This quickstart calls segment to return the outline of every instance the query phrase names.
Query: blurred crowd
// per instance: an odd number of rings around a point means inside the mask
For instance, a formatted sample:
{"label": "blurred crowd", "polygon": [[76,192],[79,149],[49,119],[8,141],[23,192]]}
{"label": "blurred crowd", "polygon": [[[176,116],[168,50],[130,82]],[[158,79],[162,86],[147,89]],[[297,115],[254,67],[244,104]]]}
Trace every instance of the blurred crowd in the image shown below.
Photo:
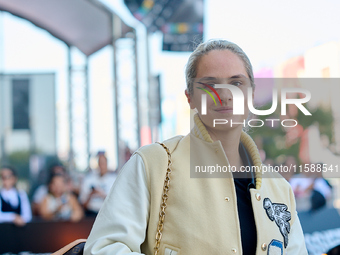
{"label": "blurred crowd", "polygon": [[[282,166],[286,166],[285,170],[289,171],[281,171],[280,173],[290,184],[294,193],[296,201],[296,207],[297,211],[314,211],[318,210],[327,206],[331,207],[333,198],[333,188],[331,184],[322,176],[323,163],[309,164],[305,164],[300,165],[294,156],[288,154],[283,162],[279,163],[277,161],[269,159],[265,161],[265,165]],[[313,170],[311,170],[311,165],[313,165]]]}
{"label": "blurred crowd", "polygon": [[16,169],[9,165],[2,166],[0,170],[1,178],[0,203],[0,223],[11,222],[18,226],[23,226],[32,219],[53,220],[60,220],[76,222],[86,217],[91,217],[96,216],[106,196],[109,192],[116,178],[117,174],[113,171],[109,171],[107,159],[104,153],[98,153],[98,167],[88,172],[84,177],[79,185],[75,185],[74,182],[66,168],[60,163],[51,165],[48,170],[48,178],[47,182],[40,185],[34,190],[31,202],[26,192],[17,188],[17,184],[18,178]]}
{"label": "blurred crowd", "polygon": [[[47,182],[41,184],[34,190],[31,201],[25,191],[17,189],[16,185],[18,178],[16,170],[11,166],[2,166],[0,171],[1,177],[0,206],[0,223],[7,222],[11,222],[18,226],[22,226],[33,219],[52,220],[63,220],[76,222],[86,217],[95,217],[99,211],[116,178],[117,174],[113,171],[109,171],[107,159],[104,153],[98,153],[98,168],[90,171],[85,175],[80,184],[76,185],[65,167],[61,164],[55,164],[49,167]],[[280,173],[291,185],[296,198],[298,211],[314,211],[332,204],[332,187],[330,183],[322,177],[322,172],[315,171],[313,172],[302,171],[298,173],[289,166],[297,166],[297,161],[294,156],[286,156],[284,162],[280,164],[286,166],[292,171],[284,171]],[[263,163],[274,166],[278,165],[277,161],[268,159]],[[322,162],[320,166],[322,170]]]}

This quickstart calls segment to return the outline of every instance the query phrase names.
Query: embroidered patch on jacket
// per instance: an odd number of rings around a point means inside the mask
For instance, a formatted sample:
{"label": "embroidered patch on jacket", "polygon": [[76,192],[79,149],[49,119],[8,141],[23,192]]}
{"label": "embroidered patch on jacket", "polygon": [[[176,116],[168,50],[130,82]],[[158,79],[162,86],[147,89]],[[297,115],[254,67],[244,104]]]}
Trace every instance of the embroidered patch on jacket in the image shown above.
{"label": "embroidered patch on jacket", "polygon": [[275,239],[274,238],[268,246],[268,253],[266,254],[271,255],[283,255],[283,243],[280,241]]}
{"label": "embroidered patch on jacket", "polygon": [[272,203],[270,199],[269,198],[265,198],[263,202],[263,206],[268,216],[271,221],[275,221],[276,224],[279,228],[280,232],[283,236],[284,240],[284,247],[286,248],[288,244],[288,234],[290,231],[290,224],[291,223],[287,222],[291,220],[291,213],[286,209],[288,209],[287,205],[278,203]]}

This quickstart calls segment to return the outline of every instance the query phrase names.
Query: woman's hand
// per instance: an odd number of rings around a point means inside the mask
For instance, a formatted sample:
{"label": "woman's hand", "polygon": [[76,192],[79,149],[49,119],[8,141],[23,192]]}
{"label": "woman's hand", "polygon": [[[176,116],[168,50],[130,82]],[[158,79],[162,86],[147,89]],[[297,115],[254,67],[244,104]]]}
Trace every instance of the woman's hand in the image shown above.
{"label": "woman's hand", "polygon": [[26,223],[20,215],[16,214],[15,219],[14,217],[13,223],[17,226],[21,227],[25,225],[26,225]]}
{"label": "woman's hand", "polygon": [[81,220],[83,218],[84,214],[83,210],[75,196],[72,194],[70,194],[70,197],[69,202],[72,208],[72,214],[70,220],[73,222],[77,222]]}
{"label": "woman's hand", "polygon": [[93,191],[94,193],[92,194],[100,197],[104,199],[105,199],[106,195],[104,191],[99,189],[94,189]]}
{"label": "woman's hand", "polygon": [[64,206],[64,204],[60,204],[53,213],[55,217],[56,216],[61,212],[61,211]]}

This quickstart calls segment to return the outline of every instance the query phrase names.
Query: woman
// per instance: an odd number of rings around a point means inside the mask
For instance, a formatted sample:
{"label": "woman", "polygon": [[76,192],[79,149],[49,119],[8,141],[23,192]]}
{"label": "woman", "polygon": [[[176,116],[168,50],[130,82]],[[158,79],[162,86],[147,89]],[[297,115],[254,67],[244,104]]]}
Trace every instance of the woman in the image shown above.
{"label": "woman", "polygon": [[32,215],[29,200],[25,191],[20,190],[20,192],[16,187],[17,179],[17,175],[16,171],[13,167],[9,166],[3,166],[1,169],[1,173],[2,187],[0,193],[0,223],[8,222],[12,222],[18,226],[23,226],[32,219]]}
{"label": "woman", "polygon": [[[190,178],[190,173],[198,166],[231,166],[237,169],[247,166],[256,166],[261,170],[261,162],[257,148],[251,138],[242,131],[243,126],[234,122],[243,123],[248,116],[247,89],[255,86],[251,65],[245,53],[235,44],[222,40],[211,40],[198,46],[189,59],[186,69],[187,88],[185,93],[191,108],[199,110],[194,119],[194,126],[189,135],[175,137],[164,142],[170,153],[158,144],[142,147],[134,154],[121,171],[97,218],[85,247],[85,254],[188,254],[291,254],[301,255],[307,254],[302,231],[295,209],[294,196],[288,183],[278,175],[274,175],[270,178],[264,178],[259,170],[252,175],[238,176],[243,178],[233,178],[233,172],[226,172],[223,178]],[[243,115],[233,115],[233,96],[228,89],[220,89],[214,84],[232,84],[242,90],[245,96],[244,105],[245,111]],[[210,96],[206,96],[206,105],[202,99],[207,92],[219,94],[220,100],[215,97],[217,104]],[[214,125],[217,118],[235,125]],[[168,155],[171,159],[172,163],[168,171]]]}
{"label": "woman", "polygon": [[71,193],[67,191],[67,187],[66,178],[64,174],[56,174],[51,176],[49,183],[49,193],[45,197],[42,202],[40,206],[40,216],[46,220],[68,220],[76,222],[82,219],[83,215],[83,211],[75,196]]}
{"label": "woman", "polygon": [[81,186],[79,199],[82,204],[85,211],[85,215],[88,217],[95,217],[99,211],[116,178],[116,176],[113,172],[109,171],[108,166],[107,157],[106,159],[105,153],[98,153],[98,167],[97,171],[93,171],[86,175],[83,181]]}
{"label": "woman", "polygon": [[73,189],[73,184],[70,177],[68,175],[65,167],[58,163],[54,164],[49,167],[48,172],[48,176],[49,176],[45,183],[37,187],[37,188],[34,192],[32,200],[33,200],[32,205],[32,210],[34,215],[39,216],[39,212],[41,204],[43,200],[48,193],[48,183],[46,183],[50,180],[51,176],[58,174],[64,175],[67,181],[68,190],[71,192]]}

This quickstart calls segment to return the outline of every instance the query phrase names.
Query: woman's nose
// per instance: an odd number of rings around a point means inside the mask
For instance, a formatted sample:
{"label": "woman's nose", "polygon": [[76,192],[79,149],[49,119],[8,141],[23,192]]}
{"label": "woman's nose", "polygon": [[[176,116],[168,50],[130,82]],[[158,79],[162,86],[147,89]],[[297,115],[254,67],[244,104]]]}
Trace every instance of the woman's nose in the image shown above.
{"label": "woman's nose", "polygon": [[218,90],[219,96],[220,94],[221,101],[227,103],[228,101],[232,101],[233,100],[233,96],[230,90],[226,88],[221,88],[219,92]]}

